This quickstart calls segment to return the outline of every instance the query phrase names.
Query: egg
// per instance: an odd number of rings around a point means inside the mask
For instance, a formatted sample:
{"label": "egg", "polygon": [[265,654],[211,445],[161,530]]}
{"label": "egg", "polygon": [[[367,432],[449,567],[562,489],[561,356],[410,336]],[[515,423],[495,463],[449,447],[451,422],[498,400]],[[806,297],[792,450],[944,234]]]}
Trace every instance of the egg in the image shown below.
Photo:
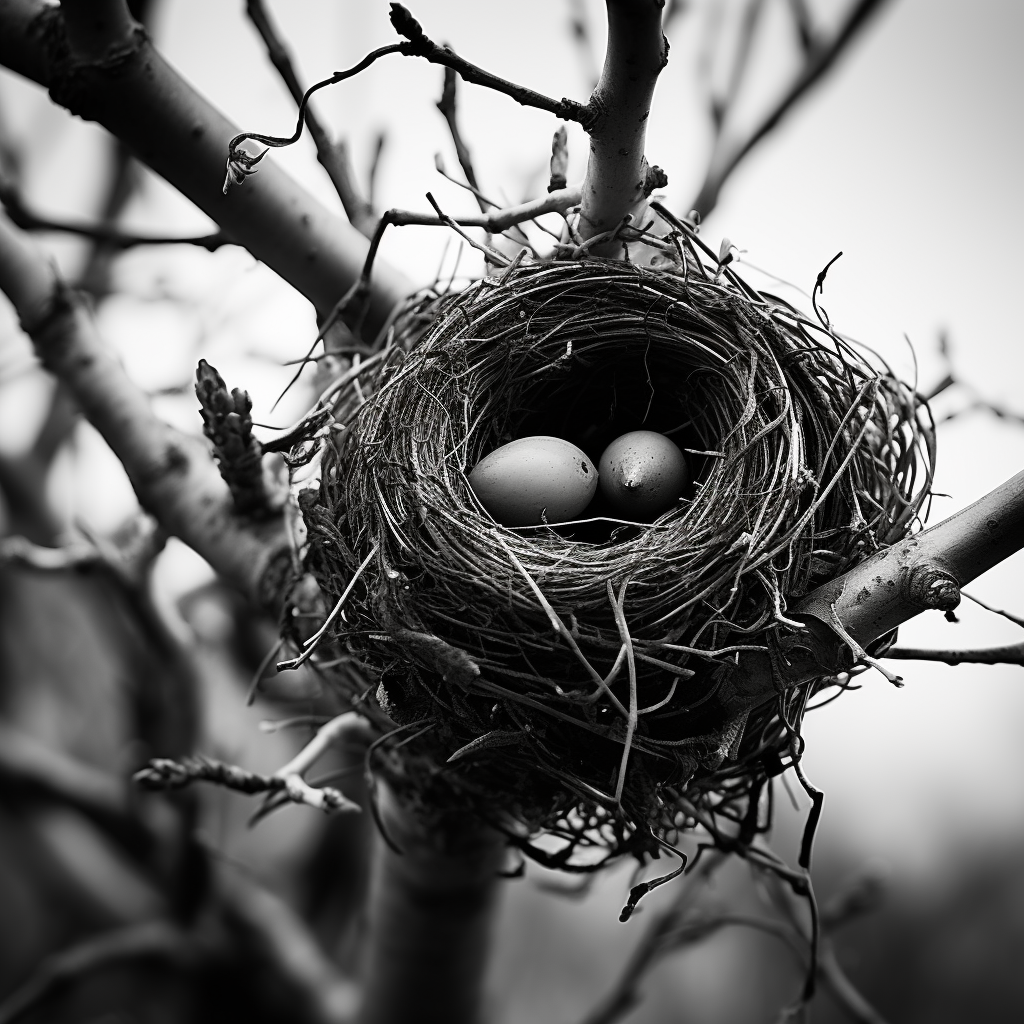
{"label": "egg", "polygon": [[689,480],[689,469],[685,456],[671,439],[655,431],[639,430],[622,435],[608,445],[601,457],[599,465],[601,489],[613,509],[624,518],[636,521],[649,520],[671,508],[682,494]]}
{"label": "egg", "polygon": [[566,440],[551,436],[530,436],[515,440],[496,449],[477,464],[468,476],[469,483],[480,502],[496,521],[507,526],[523,526],[565,522],[577,518],[594,496],[598,483],[598,470],[583,451]]}

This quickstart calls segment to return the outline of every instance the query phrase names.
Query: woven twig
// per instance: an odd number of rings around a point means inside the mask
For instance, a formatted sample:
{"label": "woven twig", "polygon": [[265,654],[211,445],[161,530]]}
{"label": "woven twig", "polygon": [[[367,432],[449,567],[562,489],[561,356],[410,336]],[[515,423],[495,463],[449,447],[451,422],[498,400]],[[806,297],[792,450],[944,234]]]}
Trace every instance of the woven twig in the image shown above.
{"label": "woven twig", "polygon": [[[796,626],[786,616],[787,604],[914,528],[931,482],[932,432],[926,408],[880,361],[775,297],[755,292],[691,250],[675,249],[656,271],[602,259],[522,264],[453,296],[417,299],[394,324],[375,372],[337,397],[335,426],[322,443],[322,476],[318,500],[304,503],[311,568],[330,600],[336,600],[372,550],[336,634],[362,662],[396,721],[433,723],[415,748],[430,753],[419,768],[411,755],[394,764],[414,788],[444,786],[523,840],[545,829],[566,840],[563,853],[531,851],[545,861],[583,869],[588,845],[616,853],[700,821],[715,835],[724,819],[749,838],[764,828],[755,799],[790,751],[813,683],[781,692],[777,704],[738,711],[715,698],[740,649],[775,652]],[[518,436],[553,433],[581,446],[595,462],[610,439],[638,427],[669,433],[691,457],[696,483],[676,507],[649,525],[607,520],[513,529],[495,523],[474,497],[465,474],[489,451]],[[440,777],[433,766],[457,753],[456,764]]]}

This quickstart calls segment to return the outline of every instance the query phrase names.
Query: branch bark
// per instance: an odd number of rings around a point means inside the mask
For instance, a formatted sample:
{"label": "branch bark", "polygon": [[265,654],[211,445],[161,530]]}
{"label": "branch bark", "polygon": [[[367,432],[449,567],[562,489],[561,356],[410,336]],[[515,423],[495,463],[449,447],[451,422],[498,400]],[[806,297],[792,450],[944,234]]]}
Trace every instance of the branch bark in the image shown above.
{"label": "branch bark", "polygon": [[[199,94],[155,50],[141,28],[132,21],[122,0],[66,0],[59,10],[36,0],[1,0],[0,5],[0,64],[45,86],[57,102],[85,119],[97,121],[128,145],[136,155],[204,211],[235,242],[244,246],[308,298],[325,315],[358,277],[367,251],[367,242],[355,229],[325,209],[272,163],[242,189],[221,193],[228,142],[239,130]],[[371,304],[365,324],[365,335],[375,337],[396,303],[412,289],[401,275],[381,263],[375,269]]]}
{"label": "branch bark", "polygon": [[256,523],[233,514],[230,494],[202,443],[175,430],[155,417],[147,398],[126,375],[121,365],[102,343],[83,298],[66,287],[43,255],[6,220],[0,217],[0,288],[10,299],[44,366],[66,385],[91,423],[95,426],[122,463],[141,503],[169,533],[177,536],[208,560],[215,570],[261,606],[277,610],[291,573],[291,554],[282,516]]}
{"label": "branch bark", "polygon": [[474,820],[445,821],[430,829],[399,804],[385,785],[381,787],[381,814],[384,826],[400,853],[379,839],[370,894],[368,942],[361,1024],[402,1024],[414,1020],[423,1024],[475,1024],[479,1019],[482,982],[489,942],[492,913],[504,851],[504,838]]}
{"label": "branch bark", "polygon": [[[787,638],[782,647],[782,662],[774,665],[767,654],[745,651],[735,672],[723,684],[716,699],[735,721],[766,702],[777,699],[779,685],[793,686],[828,674],[847,670],[859,661],[873,665],[897,683],[901,682],[864,650],[907,620],[928,609],[951,610],[960,602],[960,588],[1024,546],[1024,475],[1023,471],[957,514],[872,556],[840,577],[820,587],[787,611],[787,616],[806,623],[807,632]],[[988,652],[994,662],[1013,661],[1014,650],[1001,648]],[[965,662],[969,652],[951,652]],[[909,658],[925,654],[916,650],[901,656]]]}
{"label": "branch bark", "polygon": [[[583,192],[579,232],[584,240],[615,229],[627,214],[633,214],[634,220],[642,214],[646,199],[656,184],[644,154],[647,121],[657,79],[668,58],[668,45],[662,33],[662,3],[657,0],[606,0],[608,19],[608,45],[601,77],[588,105],[596,115],[593,123],[588,129],[591,139],[590,154]],[[606,254],[599,245],[591,251],[596,255],[621,255],[621,243],[614,243]]]}
{"label": "branch bark", "polygon": [[833,627],[837,619],[846,633],[863,647],[925,609],[951,610],[960,603],[960,588],[1024,546],[1024,472],[1020,473],[965,509],[938,524],[875,554],[840,578],[818,589],[793,608],[795,614],[814,617]]}

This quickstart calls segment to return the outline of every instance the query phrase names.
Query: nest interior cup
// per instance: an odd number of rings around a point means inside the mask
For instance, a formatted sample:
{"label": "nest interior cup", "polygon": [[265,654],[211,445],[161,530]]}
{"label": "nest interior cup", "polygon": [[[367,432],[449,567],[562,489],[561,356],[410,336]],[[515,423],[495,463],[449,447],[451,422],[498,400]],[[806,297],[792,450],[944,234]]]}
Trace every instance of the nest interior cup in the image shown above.
{"label": "nest interior cup", "polygon": [[[397,723],[416,728],[433,774],[517,835],[554,831],[573,849],[591,844],[615,851],[640,827],[665,835],[703,807],[748,799],[781,753],[814,685],[759,707],[738,709],[721,695],[744,650],[766,650],[793,626],[786,605],[911,529],[928,492],[931,438],[915,395],[879,362],[775,297],[764,296],[688,260],[665,271],[605,260],[559,261],[514,267],[502,278],[481,280],[461,293],[419,300],[395,322],[376,370],[346,395],[323,444],[320,491],[304,508],[309,540],[308,563],[331,604],[347,592],[338,636],[366,671],[381,706]],[[614,437],[641,428],[667,434],[687,453],[693,479],[677,504],[649,524],[625,523],[595,501],[585,522],[523,528],[499,526],[474,497],[466,475],[487,453],[515,438],[541,433],[570,440],[595,461]]]}

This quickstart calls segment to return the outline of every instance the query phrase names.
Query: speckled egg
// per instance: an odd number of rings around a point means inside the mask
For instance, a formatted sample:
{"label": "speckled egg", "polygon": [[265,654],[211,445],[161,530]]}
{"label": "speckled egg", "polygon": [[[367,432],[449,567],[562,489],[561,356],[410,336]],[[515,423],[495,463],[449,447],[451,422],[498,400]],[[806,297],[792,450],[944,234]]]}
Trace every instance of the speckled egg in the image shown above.
{"label": "speckled egg", "polygon": [[689,480],[689,470],[686,458],[674,442],[664,435],[653,431],[641,430],[621,435],[606,448],[599,463],[601,489],[615,512],[624,518],[635,521],[648,521],[671,508],[682,494]]}
{"label": "speckled egg", "polygon": [[594,496],[598,483],[598,470],[583,451],[564,439],[551,436],[528,436],[503,445],[485,457],[469,474],[468,480],[478,499],[497,522],[507,526],[524,526],[564,522],[578,518]]}

